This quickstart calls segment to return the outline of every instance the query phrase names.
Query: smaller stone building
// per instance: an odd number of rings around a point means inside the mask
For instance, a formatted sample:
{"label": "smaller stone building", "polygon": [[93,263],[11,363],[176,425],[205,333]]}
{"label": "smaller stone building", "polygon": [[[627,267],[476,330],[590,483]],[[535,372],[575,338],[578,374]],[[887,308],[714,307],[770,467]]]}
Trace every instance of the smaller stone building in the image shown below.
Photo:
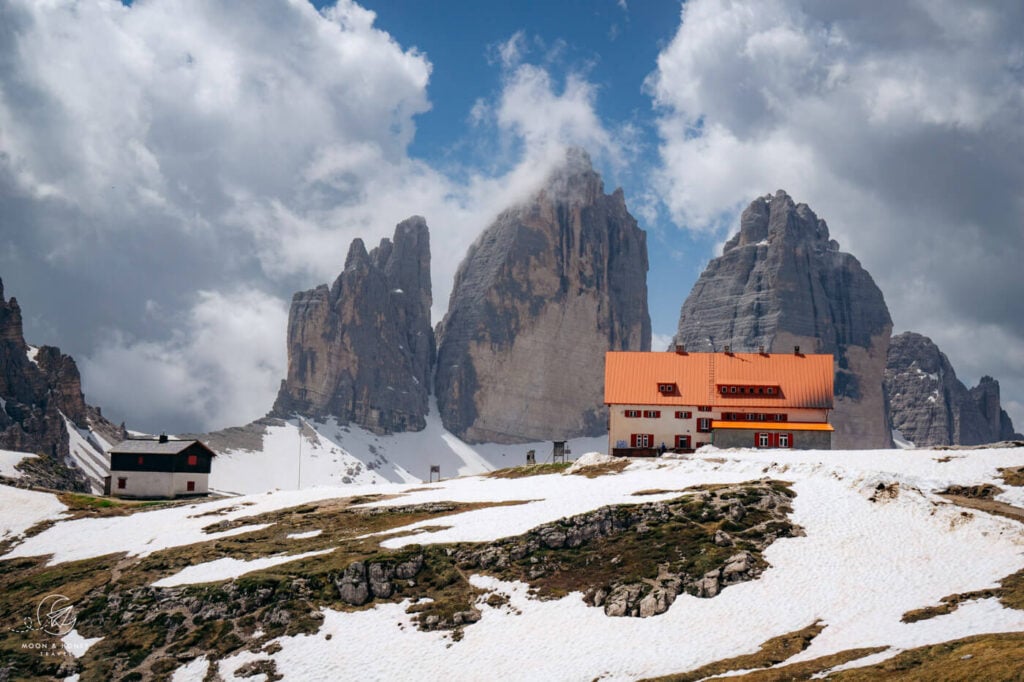
{"label": "smaller stone building", "polygon": [[153,499],[205,495],[209,492],[208,481],[215,453],[199,440],[172,440],[162,434],[158,439],[129,439],[114,446],[109,453],[111,459],[109,487],[109,494],[116,497]]}
{"label": "smaller stone building", "polygon": [[828,418],[833,406],[833,359],[832,355],[792,353],[688,353],[681,346],[672,352],[607,352],[605,370],[605,402],[609,409],[609,453],[618,456],[653,456],[665,451],[690,452],[707,443],[722,447],[830,449],[833,429]]}

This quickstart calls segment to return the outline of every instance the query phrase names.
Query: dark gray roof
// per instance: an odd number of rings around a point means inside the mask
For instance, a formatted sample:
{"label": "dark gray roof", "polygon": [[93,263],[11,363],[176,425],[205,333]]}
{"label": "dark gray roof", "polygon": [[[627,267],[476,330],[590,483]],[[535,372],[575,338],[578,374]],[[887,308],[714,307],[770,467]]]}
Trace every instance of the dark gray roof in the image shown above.
{"label": "dark gray roof", "polygon": [[181,452],[199,441],[195,440],[169,440],[165,442],[160,442],[156,440],[131,439],[120,442],[112,448],[109,453],[150,454],[176,454]]}

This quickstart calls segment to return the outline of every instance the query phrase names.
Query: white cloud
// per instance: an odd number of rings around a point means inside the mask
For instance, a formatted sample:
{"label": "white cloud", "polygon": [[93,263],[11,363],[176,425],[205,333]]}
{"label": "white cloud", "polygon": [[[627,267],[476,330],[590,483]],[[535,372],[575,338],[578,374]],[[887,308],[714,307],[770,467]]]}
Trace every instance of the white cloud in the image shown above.
{"label": "white cloud", "polygon": [[245,423],[266,414],[285,371],[285,335],[288,313],[283,301],[255,290],[237,290],[228,294],[200,290],[193,308],[181,317],[171,338],[158,341],[132,339],[115,330],[110,332],[104,345],[92,356],[82,361],[83,380],[94,394],[103,395],[108,414],[127,415],[154,428],[173,430],[158,425],[188,423],[207,429]]}
{"label": "white cloud", "polygon": [[879,5],[866,12],[858,4],[820,0],[692,0],[683,6],[681,25],[646,84],[657,106],[662,168],[656,187],[675,222],[684,228],[721,236],[736,229],[736,212],[756,196],[782,188],[824,217],[843,248],[857,255],[882,288],[897,326],[930,335],[966,376],[989,373],[1002,380],[1004,394],[1024,400],[1024,370],[1015,359],[1024,353],[1024,300],[1009,293],[1024,290],[1017,263],[1024,259],[1023,163],[1019,151],[1024,142],[1024,41],[1017,29],[1024,20],[1024,7],[920,1]]}
{"label": "white cloud", "polygon": [[[138,428],[196,429],[228,426],[267,412],[283,375],[284,308],[292,292],[335,279],[353,237],[372,246],[412,213],[425,216],[431,229],[435,322],[445,310],[454,272],[467,247],[499,211],[536,188],[565,144],[585,144],[600,160],[621,161],[635,131],[605,129],[593,110],[598,91],[581,74],[553,75],[562,44],[539,50],[545,67],[525,62],[533,46],[522,32],[512,36],[501,49],[502,90],[473,107],[475,134],[501,140],[492,168],[451,168],[451,176],[407,155],[417,115],[430,110],[427,88],[433,66],[425,54],[403,47],[374,25],[375,15],[349,0],[319,12],[302,0],[236,4],[203,0],[151,0],[126,6],[112,0],[83,3],[12,0],[0,32],[0,203],[11,242],[4,272],[40,294],[34,310],[55,323],[52,340],[77,356],[85,371],[85,393]],[[273,339],[236,345],[243,325]],[[121,382],[129,379],[139,389],[127,400]]]}

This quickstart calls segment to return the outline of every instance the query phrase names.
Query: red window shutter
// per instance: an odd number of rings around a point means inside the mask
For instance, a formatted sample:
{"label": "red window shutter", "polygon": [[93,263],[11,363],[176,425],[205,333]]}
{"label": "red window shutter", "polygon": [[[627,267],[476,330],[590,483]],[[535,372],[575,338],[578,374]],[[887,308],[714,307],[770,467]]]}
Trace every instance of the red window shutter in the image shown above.
{"label": "red window shutter", "polygon": [[794,435],[791,433],[788,434],[789,442],[789,447],[792,448],[794,447]]}
{"label": "red window shutter", "polygon": [[779,447],[779,435],[777,432],[772,434],[772,446],[776,448]]}
{"label": "red window shutter", "polygon": [[648,434],[648,441],[649,447],[655,447],[654,435],[652,434]]}
{"label": "red window shutter", "polygon": [[189,455],[188,458],[188,465],[191,466],[197,466],[198,464],[198,459],[197,455]]}
{"label": "red window shutter", "polygon": [[630,447],[634,448],[637,447],[637,434],[631,434],[631,436]]}
{"label": "red window shutter", "polygon": [[760,439],[761,433],[759,432],[755,432],[754,435],[754,447],[760,447]]}

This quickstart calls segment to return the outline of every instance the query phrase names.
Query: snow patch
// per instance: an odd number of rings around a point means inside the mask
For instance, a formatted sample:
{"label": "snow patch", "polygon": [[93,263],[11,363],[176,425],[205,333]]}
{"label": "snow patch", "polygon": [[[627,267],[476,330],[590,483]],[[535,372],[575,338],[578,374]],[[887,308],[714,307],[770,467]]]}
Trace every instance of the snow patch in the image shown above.
{"label": "snow patch", "polygon": [[322,529],[319,529],[306,532],[289,534],[285,537],[288,539],[307,539],[319,536],[323,531]]}
{"label": "snow patch", "polygon": [[0,476],[4,476],[10,478],[19,478],[23,476],[23,473],[15,468],[18,463],[27,458],[32,458],[37,456],[31,453],[19,452],[4,450],[0,450]]}
{"label": "snow patch", "polygon": [[86,638],[79,634],[76,629],[72,629],[71,631],[61,638],[64,645],[64,649],[75,658],[79,658],[85,654],[93,645],[103,639],[102,637],[90,638]]}
{"label": "snow patch", "polygon": [[30,362],[38,366],[37,357],[39,351],[39,347],[29,345],[26,352],[27,357]]}
{"label": "snow patch", "polygon": [[152,587],[173,587],[182,585],[226,581],[254,571],[260,570],[314,556],[323,555],[334,551],[334,548],[293,555],[280,555],[250,560],[241,560],[227,557],[187,567],[175,574],[159,580],[153,583]]}
{"label": "snow patch", "polygon": [[589,452],[584,454],[580,457],[567,469],[567,473],[574,473],[585,468],[609,463],[617,460],[618,458],[599,452]]}
{"label": "snow patch", "polygon": [[891,432],[891,436],[894,443],[899,449],[911,449],[917,447],[914,443],[905,438],[899,430],[893,429]]}

